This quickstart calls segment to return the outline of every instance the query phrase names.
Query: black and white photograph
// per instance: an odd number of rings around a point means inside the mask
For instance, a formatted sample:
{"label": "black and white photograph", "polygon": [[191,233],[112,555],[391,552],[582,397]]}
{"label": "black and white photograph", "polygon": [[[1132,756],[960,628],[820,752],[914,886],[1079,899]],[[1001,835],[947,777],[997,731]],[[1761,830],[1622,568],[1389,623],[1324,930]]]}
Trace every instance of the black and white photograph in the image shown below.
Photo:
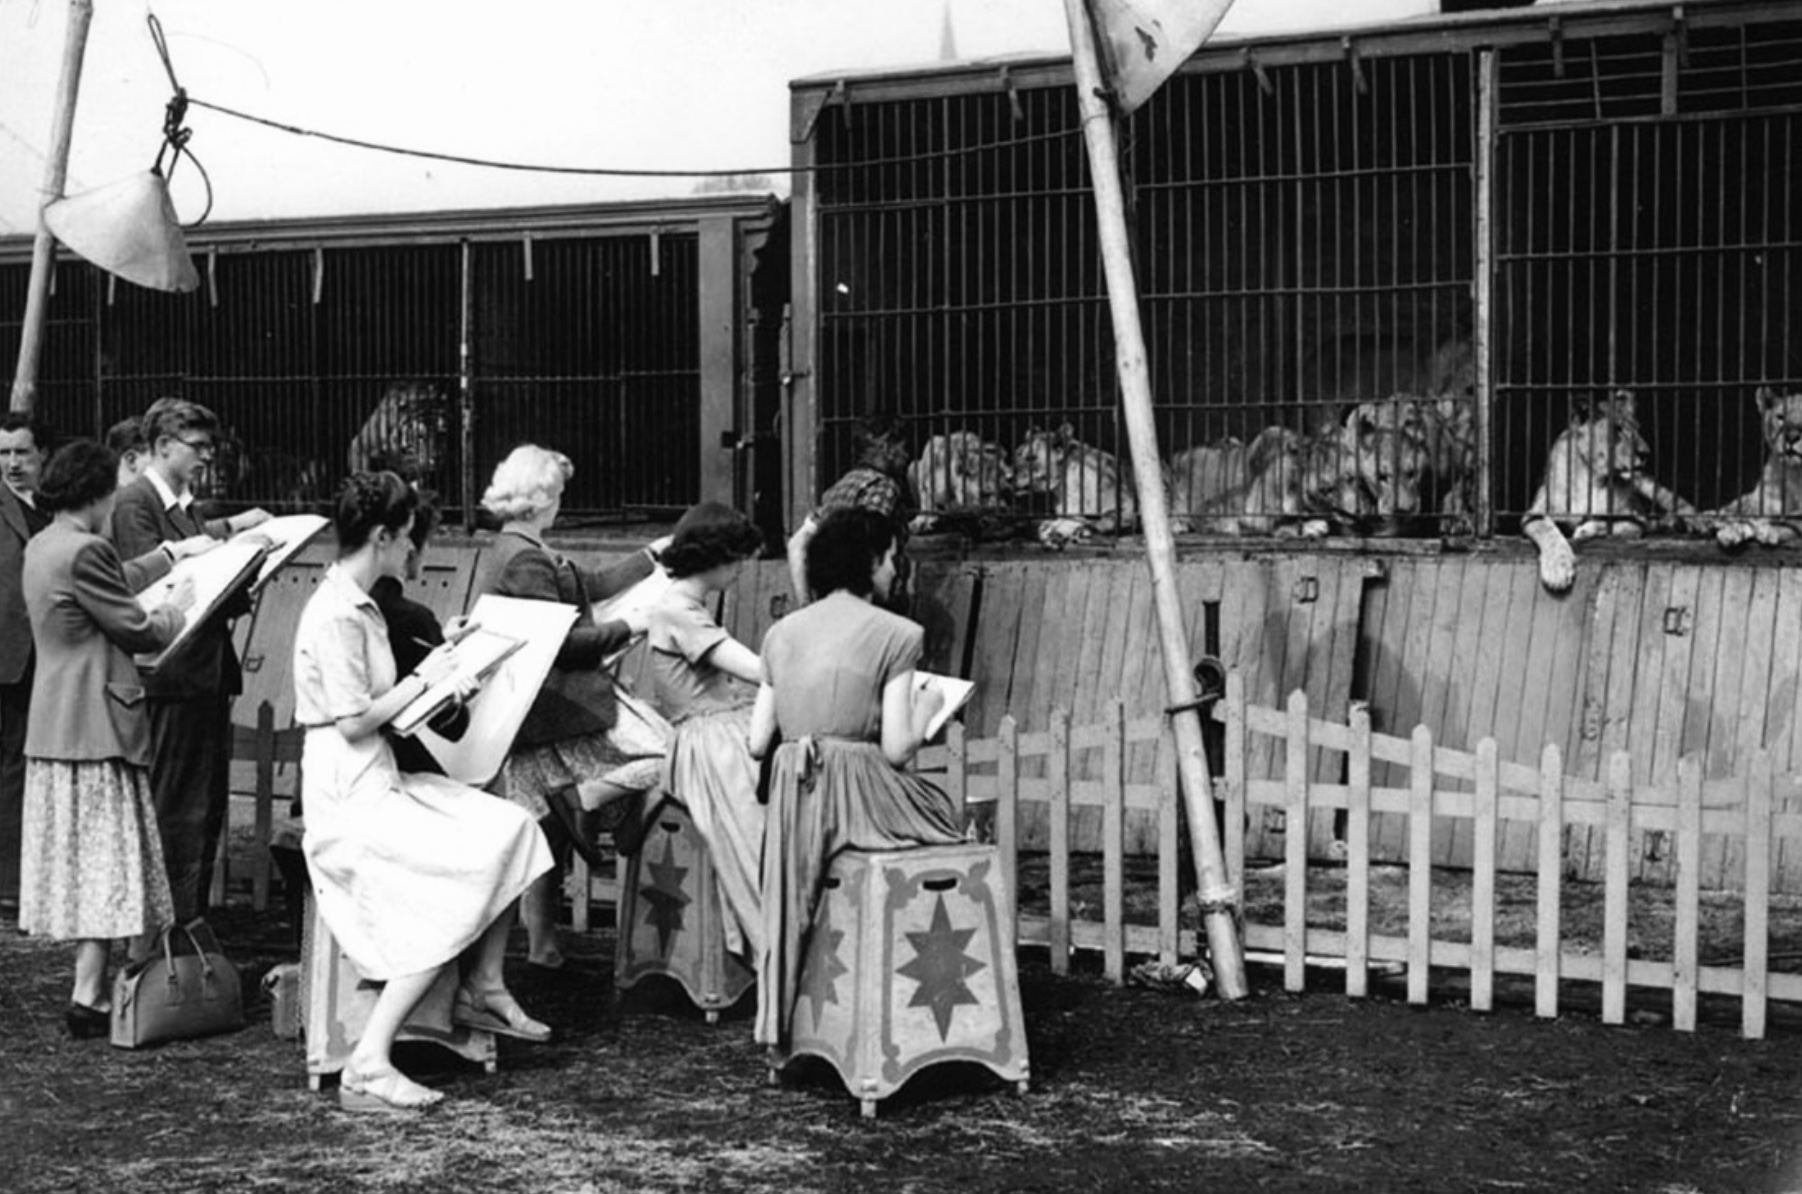
{"label": "black and white photograph", "polygon": [[870,1194],[1251,1190],[1327,1194],[1802,1194],[1802,155],[1802,7],[1784,0],[364,0],[0,0],[0,617],[0,1191]]}

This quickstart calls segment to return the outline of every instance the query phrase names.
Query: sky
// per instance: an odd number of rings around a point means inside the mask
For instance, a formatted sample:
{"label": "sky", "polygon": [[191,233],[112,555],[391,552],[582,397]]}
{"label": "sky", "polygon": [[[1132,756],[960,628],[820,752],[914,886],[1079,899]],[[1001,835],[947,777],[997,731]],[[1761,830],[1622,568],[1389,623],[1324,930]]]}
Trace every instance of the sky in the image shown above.
{"label": "sky", "polygon": [[[1062,0],[381,0],[95,0],[72,143],[67,194],[102,185],[149,166],[156,156],[169,85],[144,23],[154,10],[165,30],[178,78],[191,95],[297,126],[461,155],[552,164],[663,169],[756,169],[788,162],[789,81],[809,75],[938,61],[947,20],[959,59],[1068,51]],[[282,133],[191,107],[192,148],[213,179],[215,221],[542,205],[692,194],[696,179],[598,179],[515,173],[393,157]],[[0,235],[29,233],[35,225],[68,15],[66,0],[0,0]],[[1303,30],[1383,21],[1433,11],[1433,0],[1238,0],[1219,34]],[[185,164],[173,177],[174,199],[183,220],[193,220],[205,201],[196,176]]]}

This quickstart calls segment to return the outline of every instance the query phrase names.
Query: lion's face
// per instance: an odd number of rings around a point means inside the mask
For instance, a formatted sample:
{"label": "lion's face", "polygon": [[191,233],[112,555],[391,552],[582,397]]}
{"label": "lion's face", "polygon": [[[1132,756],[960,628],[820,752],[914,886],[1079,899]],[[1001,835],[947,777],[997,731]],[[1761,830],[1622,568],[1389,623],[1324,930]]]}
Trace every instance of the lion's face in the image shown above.
{"label": "lion's face", "polygon": [[1013,483],[1019,490],[1029,493],[1047,493],[1055,491],[1061,482],[1071,440],[1069,428],[1052,431],[1033,428],[1015,451],[1013,469]]}
{"label": "lion's face", "polygon": [[1571,434],[1577,455],[1593,476],[1629,480],[1645,474],[1650,451],[1638,423],[1632,394],[1622,391],[1600,405],[1592,417],[1572,428]]}
{"label": "lion's face", "polygon": [[1406,397],[1360,405],[1349,417],[1340,467],[1346,482],[1363,490],[1362,512],[1390,518],[1421,512],[1423,483],[1434,470],[1432,444],[1439,430],[1431,406]]}
{"label": "lion's face", "polygon": [[1763,439],[1772,458],[1793,461],[1802,461],[1802,393],[1780,395],[1767,387],[1759,390],[1756,397],[1762,420]]}

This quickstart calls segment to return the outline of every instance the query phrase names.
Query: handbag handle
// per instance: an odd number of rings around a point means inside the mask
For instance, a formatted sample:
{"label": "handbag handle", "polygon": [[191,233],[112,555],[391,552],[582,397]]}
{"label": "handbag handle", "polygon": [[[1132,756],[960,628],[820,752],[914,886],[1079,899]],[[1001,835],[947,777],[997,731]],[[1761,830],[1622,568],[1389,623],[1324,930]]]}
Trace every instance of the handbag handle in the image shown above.
{"label": "handbag handle", "polygon": [[162,935],[162,942],[166,965],[167,983],[171,988],[178,985],[174,962],[172,939],[173,933],[178,930],[187,937],[201,966],[203,981],[211,982],[213,967],[204,950],[189,925],[173,924],[165,929]]}

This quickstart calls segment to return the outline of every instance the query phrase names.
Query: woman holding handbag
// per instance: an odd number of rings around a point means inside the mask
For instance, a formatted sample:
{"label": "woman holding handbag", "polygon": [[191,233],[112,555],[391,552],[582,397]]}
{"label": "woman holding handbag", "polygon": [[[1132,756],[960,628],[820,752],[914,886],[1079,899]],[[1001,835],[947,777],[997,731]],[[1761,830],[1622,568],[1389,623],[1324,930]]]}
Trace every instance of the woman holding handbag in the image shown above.
{"label": "woman holding handbag", "polygon": [[430,661],[398,684],[386,626],[370,592],[379,578],[401,576],[413,544],[408,536],[419,496],[394,473],[356,474],[341,487],[334,517],[340,556],[306,606],[297,631],[294,666],[297,722],[306,729],[303,751],[304,850],[320,915],[364,979],[384,985],[341,1076],[340,1106],[355,1111],[414,1110],[432,1105],[442,1097],[398,1072],[390,1056],[395,1035],[443,969],[468,951],[467,967],[452,1012],[453,1022],[531,1040],[547,1040],[550,1030],[526,1014],[504,986],[502,967],[512,904],[551,864],[549,849],[533,822],[513,807],[443,776],[400,773],[383,727],[438,679],[439,661]]}
{"label": "woman holding handbag", "polygon": [[[569,846],[588,849],[578,814],[603,808],[619,816],[614,842],[625,853],[635,848],[641,820],[640,794],[658,782],[669,740],[668,724],[646,705],[620,693],[606,664],[647,626],[644,616],[596,623],[592,604],[619,594],[652,574],[656,545],[608,568],[585,570],[548,547],[543,537],[556,520],[573,465],[565,454],[528,444],[514,448],[495,470],[482,505],[504,522],[499,535],[484,551],[475,593],[574,605],[577,615],[545,682],[521,725],[503,770],[504,796],[539,820],[566,860]],[[528,933],[528,964],[540,972],[559,972],[564,964],[555,929],[561,875],[553,871],[522,898],[520,914]]]}
{"label": "woman holding handbag", "polygon": [[[191,582],[177,587],[170,603],[147,612],[136,599],[124,565],[102,530],[111,512],[117,484],[117,457],[103,445],[79,440],[57,451],[42,472],[35,501],[54,518],[25,548],[22,582],[37,658],[27,732],[20,918],[21,931],[76,942],[74,987],[65,1020],[72,1037],[93,1039],[110,1031],[105,992],[110,940],[150,934],[174,920],[174,911],[149,784],[150,742],[144,687],[131,653],[161,650],[178,635],[194,596]],[[132,564],[140,588],[167,572],[179,551],[172,545]]]}

